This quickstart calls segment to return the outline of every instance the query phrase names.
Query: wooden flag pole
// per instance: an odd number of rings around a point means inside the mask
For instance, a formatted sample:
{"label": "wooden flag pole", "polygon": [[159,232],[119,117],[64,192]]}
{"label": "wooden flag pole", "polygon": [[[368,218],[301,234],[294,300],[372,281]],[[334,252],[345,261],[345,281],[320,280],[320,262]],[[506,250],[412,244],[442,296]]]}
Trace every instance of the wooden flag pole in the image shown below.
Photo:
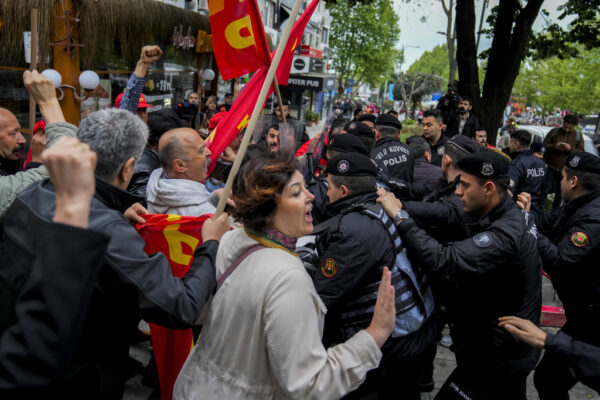
{"label": "wooden flag pole", "polygon": [[274,82],[276,70],[280,62],[301,5],[303,0],[296,0],[293,8],[283,33],[274,58],[273,58],[262,87],[257,101],[255,105],[248,125],[226,183],[225,187],[218,204],[215,214],[215,218],[218,218],[223,212],[233,184],[233,180],[239,170],[241,163],[254,131],[260,113],[266,99],[269,88]]}
{"label": "wooden flag pole", "polygon": [[[37,58],[38,36],[38,9],[31,9],[31,35],[30,64],[30,70],[37,69]],[[29,113],[29,131],[30,143],[33,136],[33,130],[35,125],[36,113],[36,103],[33,97],[34,96],[30,96]]]}
{"label": "wooden flag pole", "polygon": [[278,102],[280,106],[280,113],[282,116],[282,122],[286,124],[286,117],[283,111],[283,108],[282,99],[279,86],[277,80],[276,76],[275,76],[273,81],[273,85],[274,89]]}

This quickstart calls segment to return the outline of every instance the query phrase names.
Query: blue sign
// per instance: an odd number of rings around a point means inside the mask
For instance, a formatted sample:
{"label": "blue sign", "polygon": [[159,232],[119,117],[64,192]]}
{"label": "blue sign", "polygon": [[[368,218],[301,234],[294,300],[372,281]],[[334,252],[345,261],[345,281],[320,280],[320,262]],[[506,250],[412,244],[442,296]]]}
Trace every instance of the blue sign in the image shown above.
{"label": "blue sign", "polygon": [[438,101],[443,95],[444,94],[440,91],[438,92],[434,92],[432,95],[432,101]]}
{"label": "blue sign", "polygon": [[393,101],[394,100],[393,93],[394,84],[390,83],[392,84],[389,84],[388,97],[388,99]]}

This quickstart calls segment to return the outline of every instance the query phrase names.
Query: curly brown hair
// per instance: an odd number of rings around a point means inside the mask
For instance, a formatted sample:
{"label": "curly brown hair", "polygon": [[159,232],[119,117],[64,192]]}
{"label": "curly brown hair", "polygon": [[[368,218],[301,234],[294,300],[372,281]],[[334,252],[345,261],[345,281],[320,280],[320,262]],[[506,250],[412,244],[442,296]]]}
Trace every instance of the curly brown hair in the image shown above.
{"label": "curly brown hair", "polygon": [[232,194],[235,204],[234,217],[239,220],[246,226],[254,230],[260,230],[268,224],[268,220],[275,214],[280,198],[285,186],[289,182],[297,167],[294,155],[288,152],[278,152],[274,153],[263,153],[243,165],[233,182]]}

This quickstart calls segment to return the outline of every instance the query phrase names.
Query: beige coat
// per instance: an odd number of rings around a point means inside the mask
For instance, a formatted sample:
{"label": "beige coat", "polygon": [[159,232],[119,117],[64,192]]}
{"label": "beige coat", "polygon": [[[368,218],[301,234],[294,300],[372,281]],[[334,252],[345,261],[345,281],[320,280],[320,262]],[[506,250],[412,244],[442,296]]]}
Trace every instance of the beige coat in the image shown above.
{"label": "beige coat", "polygon": [[[326,350],[320,342],[326,310],[301,262],[295,255],[280,248],[268,248],[259,250],[247,257],[229,277],[214,298],[198,343],[182,368],[174,388],[173,399],[337,399],[357,387],[365,378],[367,371],[378,366],[381,356],[381,352],[372,337],[363,330],[346,342]],[[257,242],[246,234],[242,228],[224,234],[217,255],[217,279],[239,255]]]}

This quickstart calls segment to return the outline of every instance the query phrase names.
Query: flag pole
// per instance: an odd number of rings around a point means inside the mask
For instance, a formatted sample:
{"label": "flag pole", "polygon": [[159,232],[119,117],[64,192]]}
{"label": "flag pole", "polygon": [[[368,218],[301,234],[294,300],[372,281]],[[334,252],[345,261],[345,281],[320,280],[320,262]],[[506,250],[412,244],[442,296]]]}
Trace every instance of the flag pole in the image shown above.
{"label": "flag pole", "polygon": [[[31,38],[30,43],[31,47],[30,52],[30,70],[37,69],[37,58],[38,36],[38,9],[31,9]],[[36,103],[33,97],[34,96],[30,96],[29,113],[29,133],[30,143],[33,136],[33,130],[35,125],[36,111]]]}
{"label": "flag pole", "polygon": [[239,170],[243,158],[251,138],[270,87],[274,82],[276,71],[281,59],[289,38],[294,23],[303,0],[296,0],[293,8],[283,33],[275,55],[272,60],[268,71],[247,127],[228,178],[224,189],[215,212],[215,218],[218,218],[223,212],[233,184],[233,180]]}
{"label": "flag pole", "polygon": [[282,122],[286,124],[286,117],[284,112],[283,111],[283,106],[282,99],[279,86],[278,84],[277,77],[275,76],[273,81],[273,85],[278,103],[280,107],[280,113],[282,117]]}

